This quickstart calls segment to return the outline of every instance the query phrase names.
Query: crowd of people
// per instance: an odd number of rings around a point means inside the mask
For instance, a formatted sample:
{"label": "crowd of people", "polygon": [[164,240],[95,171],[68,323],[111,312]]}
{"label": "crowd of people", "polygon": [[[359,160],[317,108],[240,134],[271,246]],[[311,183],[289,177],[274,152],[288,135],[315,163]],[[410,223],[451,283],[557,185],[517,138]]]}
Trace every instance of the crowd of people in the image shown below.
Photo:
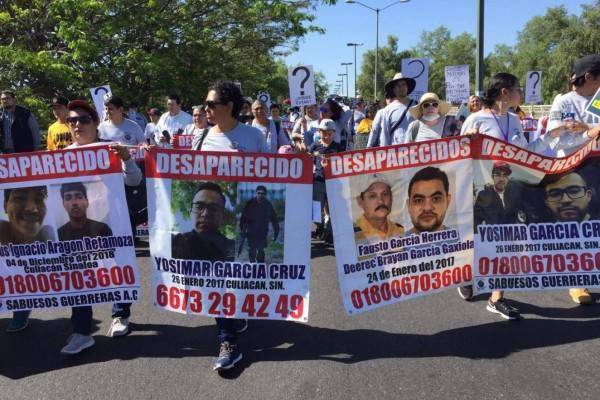
{"label": "crowd of people", "polygon": [[[312,156],[314,163],[314,199],[322,204],[322,222],[314,233],[328,243],[333,242],[325,186],[324,168],[329,155],[351,149],[368,148],[437,139],[449,136],[478,134],[487,135],[538,153],[554,156],[568,155],[589,141],[597,138],[600,132],[600,119],[585,112],[585,108],[600,86],[600,55],[588,55],[575,62],[570,83],[572,90],[555,98],[543,133],[529,138],[525,135],[517,112],[523,95],[519,81],[513,74],[499,73],[492,77],[483,96],[471,96],[468,103],[469,115],[457,117],[449,114],[451,107],[435,93],[424,93],[418,102],[408,97],[415,88],[415,80],[397,73],[385,85],[385,104],[368,103],[360,98],[347,105],[338,97],[330,97],[321,103],[299,108],[285,107],[243,97],[240,89],[234,82],[220,81],[211,86],[202,104],[191,108],[191,114],[183,110],[181,98],[174,94],[166,97],[166,110],[163,114],[156,108],[147,109],[147,117],[139,113],[137,104],[129,103],[126,112],[124,100],[114,94],[104,99],[104,120],[88,102],[81,100],[69,100],[61,96],[54,97],[49,104],[56,119],[47,129],[46,150],[96,145],[102,142],[110,142],[112,150],[122,159],[125,185],[135,188],[143,183],[143,170],[131,158],[128,149],[132,146],[173,146],[178,135],[193,135],[191,149],[199,151],[278,153],[305,152]],[[3,154],[43,150],[39,126],[32,112],[18,104],[15,92],[5,89],[1,93],[2,113],[0,117],[0,150]],[[242,357],[235,338],[248,327],[244,320],[216,318],[220,348],[214,368],[219,370],[232,368]],[[90,334],[91,307],[74,307],[72,316],[73,332],[62,351],[66,354],[75,354],[95,344]],[[479,195],[495,199],[498,216],[506,214],[510,197],[503,182],[510,173],[510,169],[500,165],[494,168],[493,175],[498,184]],[[127,334],[131,305],[116,303],[113,308],[110,337]],[[520,313],[504,299],[502,292],[496,291],[489,298],[487,309],[508,319],[516,319]],[[17,312],[9,323],[8,331],[15,332],[26,329],[29,312]],[[587,288],[573,288],[570,295],[578,303],[589,303],[591,299]],[[462,298],[471,299],[473,292],[468,286],[458,289]],[[214,187],[211,201],[221,204],[222,198]],[[260,245],[256,245],[255,259],[261,259]],[[70,188],[69,195],[76,195],[77,189]],[[562,191],[554,197],[563,198]],[[84,191],[77,196],[86,198]]]}

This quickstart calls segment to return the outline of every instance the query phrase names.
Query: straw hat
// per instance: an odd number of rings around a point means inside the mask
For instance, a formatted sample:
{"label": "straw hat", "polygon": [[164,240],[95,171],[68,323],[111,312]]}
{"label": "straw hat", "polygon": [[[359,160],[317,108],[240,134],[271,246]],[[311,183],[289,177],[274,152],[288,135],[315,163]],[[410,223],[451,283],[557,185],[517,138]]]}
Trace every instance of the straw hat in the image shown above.
{"label": "straw hat", "polygon": [[439,97],[434,93],[426,93],[422,95],[418,104],[410,108],[409,110],[414,119],[418,120],[422,117],[423,113],[421,107],[422,104],[426,102],[437,102],[439,105],[438,111],[441,116],[446,115],[450,109],[450,105],[444,101],[440,101]]}

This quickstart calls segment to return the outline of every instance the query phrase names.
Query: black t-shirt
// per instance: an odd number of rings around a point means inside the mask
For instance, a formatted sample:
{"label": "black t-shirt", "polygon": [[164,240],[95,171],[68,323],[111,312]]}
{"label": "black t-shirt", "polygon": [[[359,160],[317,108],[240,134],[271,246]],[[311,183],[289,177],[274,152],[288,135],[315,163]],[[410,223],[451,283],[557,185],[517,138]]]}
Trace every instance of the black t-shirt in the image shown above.
{"label": "black t-shirt", "polygon": [[69,240],[76,240],[85,237],[112,236],[113,234],[111,229],[107,224],[89,219],[88,218],[83,228],[84,229],[74,229],[69,222],[64,225],[58,229],[58,237],[60,241]]}
{"label": "black t-shirt", "polygon": [[193,230],[189,232],[176,234],[171,236],[171,250],[172,258],[191,260],[226,261],[231,261],[234,259],[235,245],[235,241],[229,239],[220,233],[199,233]]}
{"label": "black t-shirt", "polygon": [[314,174],[314,180],[324,181],[324,174],[322,162],[323,156],[321,155],[327,154],[331,154],[340,152],[344,151],[343,146],[335,141],[328,146],[323,145],[320,141],[314,143],[309,147],[309,151],[314,157],[314,163],[315,167]]}

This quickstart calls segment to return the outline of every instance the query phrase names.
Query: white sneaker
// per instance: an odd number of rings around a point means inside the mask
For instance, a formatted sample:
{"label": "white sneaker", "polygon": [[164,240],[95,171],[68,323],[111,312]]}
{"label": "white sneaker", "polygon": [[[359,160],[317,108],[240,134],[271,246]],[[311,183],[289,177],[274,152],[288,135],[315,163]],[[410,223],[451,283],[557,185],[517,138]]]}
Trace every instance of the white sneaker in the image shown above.
{"label": "white sneaker", "polygon": [[74,333],[69,337],[66,345],[61,349],[60,354],[68,354],[70,355],[77,354],[86,349],[95,345],[95,340],[91,336]]}
{"label": "white sneaker", "polygon": [[109,337],[115,337],[122,336],[126,335],[129,331],[128,326],[129,322],[128,318],[115,317],[112,321],[108,334]]}

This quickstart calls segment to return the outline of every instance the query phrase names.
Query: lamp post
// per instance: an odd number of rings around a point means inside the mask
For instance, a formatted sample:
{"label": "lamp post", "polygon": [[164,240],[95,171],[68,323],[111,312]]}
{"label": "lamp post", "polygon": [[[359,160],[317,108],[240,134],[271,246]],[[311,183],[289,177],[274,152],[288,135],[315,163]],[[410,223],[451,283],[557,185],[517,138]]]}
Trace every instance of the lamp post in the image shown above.
{"label": "lamp post", "polygon": [[355,99],[358,97],[357,92],[357,59],[356,54],[357,56],[357,49],[355,49],[359,46],[363,46],[363,43],[347,43],[347,46],[351,46],[354,47],[354,95]]}
{"label": "lamp post", "polygon": [[484,34],[484,14],[485,0],[477,0],[478,4],[478,23],[477,38],[476,47],[477,51],[476,68],[476,94],[481,97],[483,93],[483,79],[485,71],[484,70],[484,48],[483,44]]}
{"label": "lamp post", "polygon": [[344,62],[340,64],[346,67],[346,96],[349,97],[348,80],[349,82],[348,67],[348,66],[354,64],[350,62]]}
{"label": "lamp post", "polygon": [[342,97],[344,96],[343,85],[344,77],[345,75],[347,80],[347,74],[338,74],[338,77],[339,75],[342,79],[341,78],[342,84]]}
{"label": "lamp post", "polygon": [[362,3],[363,2],[352,0],[346,0],[346,3],[351,4],[358,4],[375,12],[376,14],[376,49],[375,60],[374,93],[373,100],[376,100],[377,96],[378,69],[378,63],[379,41],[379,12],[385,10],[396,4],[401,3],[405,3],[411,0],[399,0],[389,4],[382,8],[374,8]]}

